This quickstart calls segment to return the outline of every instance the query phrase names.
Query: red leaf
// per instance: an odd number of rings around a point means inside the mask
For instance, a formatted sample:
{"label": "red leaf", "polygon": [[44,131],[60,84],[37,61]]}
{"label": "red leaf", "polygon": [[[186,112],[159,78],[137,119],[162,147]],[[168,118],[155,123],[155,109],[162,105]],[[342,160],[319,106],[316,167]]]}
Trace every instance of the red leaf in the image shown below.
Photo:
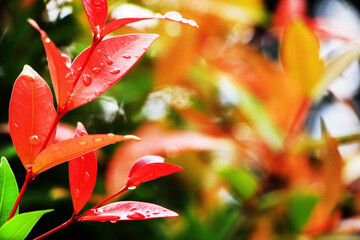
{"label": "red leaf", "polygon": [[128,178],[127,187],[138,187],[141,183],[149,181],[161,177],[183,170],[184,169],[180,167],[169,163],[164,163],[164,158],[159,156],[149,155],[141,158],[136,161],[130,170]]}
{"label": "red leaf", "polygon": [[[93,191],[96,182],[97,170],[97,160],[96,155],[94,151],[92,151],[69,161],[69,181],[71,193],[74,209],[74,213],[77,214],[84,206],[89,199]],[[74,137],[79,137],[88,135],[84,126],[79,122],[76,129]]]}
{"label": "red leaf", "polygon": [[105,24],[107,16],[108,8],[107,0],[82,0],[85,11],[87,16],[90,23],[90,25],[95,36],[98,36],[100,33]]}
{"label": "red leaf", "polygon": [[293,21],[291,20],[298,19],[305,19],[306,17],[306,12],[307,8],[306,1],[304,0],[281,0],[278,5],[275,14],[274,18],[274,22],[275,26],[279,27],[283,27],[287,25]]}
{"label": "red leaf", "polygon": [[[50,88],[44,80],[30,66],[25,65],[23,70],[15,82],[12,93],[9,110],[9,128],[11,137],[15,148],[25,168],[28,169],[33,163],[42,148],[42,144],[49,133],[52,124],[56,116],[56,113],[53,104],[53,100]],[[48,143],[52,143],[53,139],[52,137]]]}
{"label": "red leaf", "polygon": [[[136,34],[132,35],[125,35],[109,38],[100,42],[90,57],[88,62],[79,80],[76,84],[68,104],[68,111],[91,101],[99,96],[113,85],[125,75],[130,69],[147,50],[150,46],[159,36],[155,34]],[[79,69],[85,60],[90,49],[89,47],[79,55],[74,61],[72,67],[75,71]]]}
{"label": "red leaf", "polygon": [[86,212],[85,213],[82,218],[79,219],[79,221],[110,221],[114,222],[118,221],[135,220],[143,220],[156,218],[175,217],[179,215],[172,211],[162,207],[154,204],[141,202],[131,201],[122,201],[118,202],[112,203],[96,209],[92,209]]}
{"label": "red leaf", "polygon": [[107,145],[126,140],[140,140],[136,136],[128,135],[123,136],[111,134],[103,134],[101,135],[92,135],[84,136],[66,140],[61,142],[56,143],[50,146],[40,153],[38,157],[35,160],[32,168],[34,175],[36,175],[46,170],[69,160],[79,156]]}
{"label": "red leaf", "polygon": [[152,19],[164,19],[182,23],[187,24],[194,27],[198,27],[197,23],[193,20],[188,20],[184,18],[183,18],[181,14],[177,12],[172,11],[165,14],[166,15],[157,14],[153,16],[149,17],[134,17],[122,18],[116,19],[110,22],[106,25],[101,33],[101,37],[105,36],[111,32],[128,24],[140,21]]}
{"label": "red leaf", "polygon": [[110,193],[115,192],[127,183],[127,177],[126,177],[135,161],[142,156],[147,155],[152,155],[175,154],[189,152],[193,152],[210,151],[216,149],[228,143],[223,139],[209,136],[189,131],[165,130],[158,124],[150,123],[143,126],[137,133],[142,140],[134,145],[130,142],[125,143],[117,150],[109,164],[107,170],[106,181],[107,191]]}
{"label": "red leaf", "polygon": [[47,35],[38,25],[34,20],[30,19],[28,21],[35,29],[39,31],[46,53],[52,82],[57,102],[59,108],[63,107],[67,101],[72,91],[74,84],[75,77],[71,69],[71,59],[66,55],[61,53],[54,43],[50,39]]}

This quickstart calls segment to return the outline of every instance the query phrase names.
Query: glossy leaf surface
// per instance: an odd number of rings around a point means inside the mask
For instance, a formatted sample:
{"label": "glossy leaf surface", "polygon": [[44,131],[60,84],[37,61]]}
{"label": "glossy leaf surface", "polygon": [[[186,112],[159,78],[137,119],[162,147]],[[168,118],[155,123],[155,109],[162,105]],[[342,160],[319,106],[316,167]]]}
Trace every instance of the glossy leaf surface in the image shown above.
{"label": "glossy leaf surface", "polygon": [[31,212],[23,213],[14,217],[9,221],[4,224],[0,229],[0,239],[13,240],[21,240],[25,239],[34,226],[38,221],[44,214],[53,211],[51,210],[43,210],[41,211],[35,211]]}
{"label": "glossy leaf surface", "polygon": [[297,85],[303,92],[309,96],[312,95],[315,88],[320,82],[324,69],[324,64],[319,55],[320,46],[317,38],[312,31],[305,26],[302,22],[294,21],[285,29],[283,36],[281,48],[281,62],[288,77],[297,84]]}
{"label": "glossy leaf surface", "polygon": [[[69,181],[71,193],[72,200],[75,214],[77,214],[84,206],[89,199],[93,191],[96,182],[97,170],[97,160],[96,155],[94,151],[92,151],[69,161]],[[88,135],[84,126],[79,122],[76,129],[74,137],[79,137]]]}
{"label": "glossy leaf surface", "polygon": [[[53,100],[50,88],[44,80],[29,66],[25,65],[24,69],[16,81],[14,85],[10,102],[9,113],[9,128],[11,137],[16,150],[25,168],[28,169],[33,163],[40,151],[43,143],[50,130],[52,124],[56,116],[56,113],[53,104]],[[48,142],[52,144],[52,139]]]}
{"label": "glossy leaf surface", "polygon": [[127,186],[132,187],[138,187],[141,183],[149,181],[161,177],[183,170],[184,169],[174,164],[165,163],[163,158],[159,156],[148,155],[141,158],[136,161],[130,170],[128,178]]}
{"label": "glossy leaf surface", "polygon": [[16,201],[17,195],[18,197],[19,192],[17,184],[15,177],[7,160],[5,157],[2,157],[0,161],[0,226],[2,226],[7,220]]}
{"label": "glossy leaf surface", "polygon": [[100,135],[92,135],[84,136],[66,140],[61,142],[56,143],[50,146],[43,151],[41,153],[36,159],[33,165],[33,173],[38,174],[50,168],[72,159],[79,156],[107,145],[126,140],[138,140],[138,138],[131,135],[127,135],[123,136],[110,134],[104,134]]}
{"label": "glossy leaf surface", "polygon": [[110,22],[106,25],[101,33],[101,36],[105,36],[111,32],[128,24],[151,19],[164,19],[182,23],[187,24],[194,27],[198,27],[197,23],[193,20],[188,20],[182,17],[180,13],[172,11],[172,12],[165,13],[164,15],[158,14],[155,15],[150,17],[134,17],[122,18],[116,19]]}
{"label": "glossy leaf surface", "polygon": [[67,101],[70,95],[74,85],[75,76],[72,72],[71,68],[71,59],[66,55],[60,52],[56,46],[42,29],[38,25],[33,19],[28,19],[29,23],[41,34],[41,39],[43,43],[45,49],[52,82],[57,102],[59,108],[63,107]]}
{"label": "glossy leaf surface", "polygon": [[[100,42],[92,53],[86,66],[79,80],[75,86],[68,106],[68,110],[73,109],[89,102],[98,97],[124,76],[130,69],[148,49],[153,42],[159,37],[155,34],[135,34],[133,35],[126,35],[118,36],[106,39]],[[90,48],[88,48],[79,55],[74,61],[72,67],[75,71],[79,69],[89,54]]]}
{"label": "glossy leaf surface", "polygon": [[83,217],[78,220],[81,221],[110,221],[114,222],[118,221],[137,220],[143,220],[156,218],[175,217],[179,215],[172,211],[157,205],[143,202],[129,201],[122,201],[109,204],[99,208],[90,210],[85,213]]}
{"label": "glossy leaf surface", "polygon": [[90,23],[91,28],[95,36],[99,34],[101,30],[104,26],[106,21],[107,16],[108,8],[107,0],[82,0],[85,11],[87,16]]}

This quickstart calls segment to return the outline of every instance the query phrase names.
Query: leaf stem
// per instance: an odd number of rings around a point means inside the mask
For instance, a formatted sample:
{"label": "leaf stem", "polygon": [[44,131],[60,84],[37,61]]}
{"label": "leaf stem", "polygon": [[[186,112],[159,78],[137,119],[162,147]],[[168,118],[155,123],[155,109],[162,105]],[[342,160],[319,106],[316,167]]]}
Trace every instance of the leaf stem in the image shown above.
{"label": "leaf stem", "polygon": [[41,152],[45,149],[49,142],[52,135],[53,135],[60,120],[64,115],[65,114],[62,114],[59,110],[58,108],[56,115],[56,116],[53,122],[49,132],[41,148],[40,152]]}
{"label": "leaf stem", "polygon": [[77,219],[81,218],[86,212],[91,210],[97,208],[105,203],[111,199],[119,195],[125,191],[128,190],[128,185],[126,185],[114,194],[110,196],[104,200],[94,206],[90,209],[78,216]]}
{"label": "leaf stem", "polygon": [[74,213],[71,218],[69,220],[55,228],[36,238],[33,240],[38,240],[43,238],[55,232],[72,224],[76,222],[77,222],[77,218],[76,220]]}
{"label": "leaf stem", "polygon": [[[79,80],[89,60],[97,45],[101,42],[102,38],[98,38],[94,36],[93,39],[92,44],[90,47],[89,53],[87,55],[84,61],[76,75],[76,77],[74,81],[73,86],[75,86]],[[69,111],[67,106],[70,101],[71,103],[72,97],[71,95],[69,98],[62,108],[63,109],[58,109],[59,112],[63,115],[64,115]]]}
{"label": "leaf stem", "polygon": [[15,203],[9,216],[8,221],[14,216],[22,198],[28,186],[32,181],[34,178],[34,174],[33,176],[32,170],[30,167],[27,171],[27,172],[24,183],[17,198]]}

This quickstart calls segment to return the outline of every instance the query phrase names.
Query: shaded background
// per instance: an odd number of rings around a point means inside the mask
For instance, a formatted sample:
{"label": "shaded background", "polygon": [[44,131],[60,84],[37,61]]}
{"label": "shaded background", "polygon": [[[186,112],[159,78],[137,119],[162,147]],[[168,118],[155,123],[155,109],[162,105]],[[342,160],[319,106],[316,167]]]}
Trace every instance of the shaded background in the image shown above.
{"label": "shaded background", "polygon": [[[359,112],[359,64],[355,59],[336,81],[312,103],[312,107],[302,115],[306,118],[305,126],[293,133],[298,141],[285,143],[286,149],[278,150],[276,139],[263,133],[269,131],[269,127],[258,127],[264,123],[260,109],[264,109],[279,131],[287,132],[287,123],[297,102],[287,90],[297,86],[282,86],[283,71],[279,63],[279,37],[275,13],[279,1],[246,0],[242,1],[181,0],[109,1],[109,18],[123,17],[133,13],[178,11],[186,18],[196,20],[201,28],[197,29],[173,22],[151,20],[117,30],[116,34],[143,32],[160,34],[160,38],[122,80],[102,96],[90,103],[68,113],[62,121],[64,129],[58,131],[66,137],[78,121],[82,122],[90,133],[135,134],[143,138],[143,142],[109,146],[97,152],[99,163],[99,176],[91,202],[95,203],[120,187],[128,166],[138,157],[148,154],[164,155],[168,161],[183,166],[184,171],[145,184],[126,195],[123,199],[155,203],[180,213],[178,218],[112,223],[83,223],[68,227],[52,235],[50,239],[306,239],[359,239],[359,191],[360,161],[358,135],[360,131]],[[7,131],[8,107],[13,83],[25,64],[30,64],[50,85],[50,79],[44,50],[39,35],[27,22],[27,17],[36,20],[58,47],[73,59],[91,43],[92,35],[81,1],[61,0],[0,1],[1,30],[0,35],[0,108],[1,136],[0,154],[8,158],[20,186],[25,176],[25,172],[16,154]],[[72,207],[68,186],[67,163],[39,175],[29,188],[20,206],[20,212],[52,208],[56,210],[44,216],[29,235],[31,239],[59,225],[72,215]],[[359,1],[308,1],[307,15],[311,18],[324,18],[337,22],[342,29],[360,37]],[[328,60],[346,46],[347,41],[327,37],[321,40],[321,56]],[[323,147],[316,141],[321,135],[319,120],[321,115],[332,137],[337,137],[342,157],[327,165],[326,160],[337,155],[336,144],[329,140]]]}

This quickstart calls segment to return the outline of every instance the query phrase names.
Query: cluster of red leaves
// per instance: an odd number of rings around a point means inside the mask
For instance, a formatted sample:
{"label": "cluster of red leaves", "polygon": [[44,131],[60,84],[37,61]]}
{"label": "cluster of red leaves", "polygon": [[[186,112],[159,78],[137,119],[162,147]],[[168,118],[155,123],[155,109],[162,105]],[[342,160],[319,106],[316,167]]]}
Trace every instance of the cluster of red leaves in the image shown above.
{"label": "cluster of red leaves", "polygon": [[[97,98],[123,77],[149,48],[159,35],[154,34],[134,34],[111,37],[103,39],[109,33],[127,24],[148,19],[165,19],[182,23],[197,27],[195,21],[184,19],[178,12],[169,12],[164,15],[158,14],[152,17],[141,17],[121,18],[110,22],[106,25],[108,6],[106,0],[82,0],[94,36],[92,45],[79,54],[72,63],[69,57],[61,52],[35,21],[30,19],[29,23],[39,32],[45,49],[57,105],[57,110],[53,105],[53,98],[50,88],[41,76],[34,70],[30,66],[26,65],[14,84],[9,111],[9,127],[12,140],[16,150],[27,172],[25,187],[18,199],[20,199],[28,184],[40,173],[69,160],[69,178],[74,211],[71,221],[107,221],[130,220],[178,216],[174,212],[152,204],[136,202],[118,202],[98,208],[99,204],[81,215],[77,216],[91,196],[95,184],[97,172],[97,162],[94,150],[110,144],[126,140],[140,140],[136,136],[128,135],[124,136],[109,134],[88,135],[83,125],[79,122],[73,138],[54,143],[54,138],[59,120],[69,111],[87,103]],[[154,156],[146,156],[138,160],[131,168],[127,182],[123,188],[115,194],[111,198],[130,188],[134,188],[144,182],[182,170],[182,168],[171,164],[165,163],[163,158]],[[17,207],[15,205],[11,218]]]}

